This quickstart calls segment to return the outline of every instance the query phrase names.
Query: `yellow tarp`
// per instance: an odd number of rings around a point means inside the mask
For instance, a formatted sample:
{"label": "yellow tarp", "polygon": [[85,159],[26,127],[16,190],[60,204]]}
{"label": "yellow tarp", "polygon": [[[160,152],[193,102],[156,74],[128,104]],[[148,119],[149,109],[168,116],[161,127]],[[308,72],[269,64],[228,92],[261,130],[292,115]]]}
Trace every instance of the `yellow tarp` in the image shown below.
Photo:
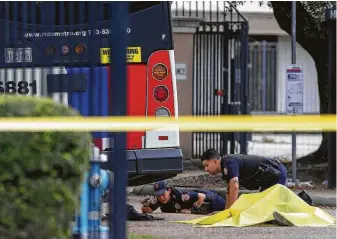
{"label": "yellow tarp", "polygon": [[336,221],[336,219],[319,208],[310,206],[288,188],[282,185],[278,184],[260,193],[242,194],[234,204],[228,209],[210,216],[204,216],[196,219],[184,221],[174,221],[180,223],[192,224],[196,227],[222,227],[226,226],[239,227],[250,226],[274,220],[273,212],[277,212],[289,221],[295,226],[299,226],[322,227],[334,225]]}

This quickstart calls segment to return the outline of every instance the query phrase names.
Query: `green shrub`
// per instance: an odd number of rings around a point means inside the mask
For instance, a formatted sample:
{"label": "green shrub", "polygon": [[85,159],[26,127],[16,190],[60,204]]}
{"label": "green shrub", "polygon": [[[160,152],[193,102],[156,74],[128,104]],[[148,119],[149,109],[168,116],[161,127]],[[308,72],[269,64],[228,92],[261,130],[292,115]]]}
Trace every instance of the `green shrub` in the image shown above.
{"label": "green shrub", "polygon": [[[91,138],[89,133],[65,132],[0,132],[0,238],[13,239],[19,239],[30,238],[34,239],[69,238],[71,230],[71,222],[78,204],[78,198],[81,188],[81,184],[84,174],[89,168],[89,160]],[[47,116],[80,116],[75,110],[56,103],[49,99],[14,96],[1,96],[0,101],[0,117]]]}

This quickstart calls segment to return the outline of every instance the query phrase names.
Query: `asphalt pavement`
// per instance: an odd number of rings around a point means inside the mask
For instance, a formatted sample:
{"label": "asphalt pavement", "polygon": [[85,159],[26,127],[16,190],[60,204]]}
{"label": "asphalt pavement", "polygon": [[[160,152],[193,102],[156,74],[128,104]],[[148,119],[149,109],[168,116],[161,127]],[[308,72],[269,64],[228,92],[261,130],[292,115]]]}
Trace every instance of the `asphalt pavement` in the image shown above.
{"label": "asphalt pavement", "polygon": [[[162,221],[127,221],[128,231],[139,234],[150,235],[165,239],[227,239],[234,238],[232,239],[256,238],[260,239],[265,238],[280,239],[301,238],[305,239],[310,238],[317,238],[321,239],[326,238],[336,238],[336,226],[319,228],[307,227],[285,227],[273,225],[262,225],[249,227],[235,228],[230,227],[208,228],[195,228],[191,225],[185,224],[181,224],[170,222],[177,220],[187,220],[199,217],[198,215],[184,214],[175,214],[161,213],[159,209],[151,215],[164,218]],[[136,196],[128,195],[128,203],[133,205],[140,212],[140,202],[145,196]],[[328,209],[322,209],[336,217],[336,210]]]}

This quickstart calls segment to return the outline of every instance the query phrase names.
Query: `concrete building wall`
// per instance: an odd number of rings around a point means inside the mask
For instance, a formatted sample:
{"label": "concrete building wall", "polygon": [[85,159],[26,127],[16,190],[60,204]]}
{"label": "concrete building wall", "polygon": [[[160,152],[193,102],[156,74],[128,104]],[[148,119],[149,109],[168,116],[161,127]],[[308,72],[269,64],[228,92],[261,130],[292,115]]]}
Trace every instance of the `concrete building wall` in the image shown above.
{"label": "concrete building wall", "polygon": [[[193,89],[192,80],[193,58],[193,33],[174,33],[173,36],[174,40],[175,58],[176,64],[180,64],[182,63],[186,64],[186,76],[187,76],[185,80],[177,80],[177,91],[179,108],[178,108],[180,116],[187,115],[192,115],[192,87]],[[180,144],[185,158],[191,158],[192,152],[192,133],[188,132],[180,132]]]}

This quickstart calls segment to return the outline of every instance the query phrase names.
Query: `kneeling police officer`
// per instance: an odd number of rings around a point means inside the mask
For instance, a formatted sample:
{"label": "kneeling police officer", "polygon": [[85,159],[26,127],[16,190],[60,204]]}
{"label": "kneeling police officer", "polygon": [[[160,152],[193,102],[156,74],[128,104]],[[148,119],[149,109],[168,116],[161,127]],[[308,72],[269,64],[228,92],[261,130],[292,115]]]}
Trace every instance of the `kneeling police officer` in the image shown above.
{"label": "kneeling police officer", "polygon": [[[260,188],[261,192],[277,184],[285,185],[287,177],[287,171],[283,164],[282,164],[276,159],[272,159],[264,157],[251,155],[233,154],[229,154],[222,156],[214,149],[208,149],[202,154],[201,160],[206,172],[212,175],[215,175],[221,172],[222,174],[222,179],[227,182],[226,199],[226,209],[230,208],[233,203],[237,200],[239,191],[239,185],[240,185],[249,190],[256,190]],[[311,198],[303,191],[297,196],[299,196],[310,205],[312,204]]]}
{"label": "kneeling police officer", "polygon": [[160,208],[162,212],[169,213],[185,213],[202,214],[206,214],[211,213],[217,211],[221,211],[225,209],[225,200],[216,193],[208,190],[179,190],[172,187],[168,187],[166,181],[159,181],[154,184],[154,189],[155,195],[147,198],[143,200],[141,209],[143,213],[150,213],[154,211],[158,208]]}

